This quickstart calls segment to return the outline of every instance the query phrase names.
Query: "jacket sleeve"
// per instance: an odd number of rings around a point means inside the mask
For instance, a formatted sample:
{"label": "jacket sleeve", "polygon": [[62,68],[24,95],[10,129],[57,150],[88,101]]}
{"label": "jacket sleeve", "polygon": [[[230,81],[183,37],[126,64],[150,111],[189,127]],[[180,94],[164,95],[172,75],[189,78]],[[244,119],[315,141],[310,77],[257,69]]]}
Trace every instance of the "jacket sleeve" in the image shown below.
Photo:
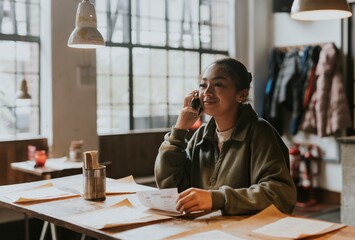
{"label": "jacket sleeve", "polygon": [[289,160],[288,149],[283,142],[281,138],[275,130],[265,121],[259,121],[254,130],[252,129],[250,136],[250,149],[251,153],[250,166],[250,187],[234,189],[228,186],[223,186],[216,190],[212,190],[212,196],[213,208],[222,209],[223,214],[228,215],[252,214],[262,210],[272,204],[273,204],[280,210],[285,213],[291,213],[295,205],[297,197],[296,188],[289,172]]}
{"label": "jacket sleeve", "polygon": [[173,127],[171,132],[166,134],[164,138],[164,142],[161,144],[155,163],[154,169],[156,182],[159,188],[165,188],[178,187],[179,192],[189,187],[190,186],[189,175],[190,168],[191,162],[188,152],[187,147],[191,144],[187,142],[186,137],[187,131],[183,130],[177,129]]}

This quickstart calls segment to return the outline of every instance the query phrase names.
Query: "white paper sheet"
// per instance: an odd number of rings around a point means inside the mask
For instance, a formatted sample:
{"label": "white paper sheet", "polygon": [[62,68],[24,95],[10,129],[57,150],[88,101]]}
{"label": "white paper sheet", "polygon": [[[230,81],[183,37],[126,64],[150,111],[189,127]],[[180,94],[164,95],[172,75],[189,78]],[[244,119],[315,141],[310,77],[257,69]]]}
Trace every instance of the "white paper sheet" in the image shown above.
{"label": "white paper sheet", "polygon": [[10,199],[11,199],[11,201],[15,203],[28,202],[38,201],[49,200],[60,198],[75,196],[79,196],[80,195],[61,190],[51,185],[50,186],[34,188],[29,190],[18,192],[16,192],[8,193],[4,196]]}
{"label": "white paper sheet", "polygon": [[243,238],[237,237],[226,233],[218,230],[210,230],[212,231],[208,231],[200,233],[195,234],[181,238],[178,239],[183,240],[197,240],[210,239],[214,239],[233,240],[243,240]]}
{"label": "white paper sheet", "polygon": [[165,211],[172,213],[173,216],[182,215],[181,213],[176,210],[176,201],[178,197],[178,193],[177,188],[171,188],[169,189],[162,189],[150,191],[139,191],[138,190],[137,195],[141,203],[145,206],[149,208]]}
{"label": "white paper sheet", "polygon": [[132,208],[125,206],[115,208],[109,208],[93,211],[87,213],[79,214],[67,217],[66,216],[66,220],[71,220],[82,225],[90,227],[97,229],[101,229],[134,223],[144,222],[144,219],[149,217],[152,215],[142,212],[138,211]]}
{"label": "white paper sheet", "polygon": [[254,230],[253,232],[269,236],[274,237],[295,238],[294,239],[302,237],[302,235],[309,235],[316,234],[327,228],[331,227],[333,224],[329,222],[299,218],[291,217],[285,217],[275,222]]}
{"label": "white paper sheet", "polygon": [[136,184],[132,175],[126,177],[111,181],[107,181],[106,186],[106,194],[110,194],[129,193],[136,193],[137,191],[154,190],[156,190],[154,188]]}
{"label": "white paper sheet", "polygon": [[63,157],[59,158],[50,158],[46,160],[45,166],[51,169],[58,170],[71,169],[82,168],[83,164],[82,162],[78,162],[70,161],[66,158],[68,157]]}

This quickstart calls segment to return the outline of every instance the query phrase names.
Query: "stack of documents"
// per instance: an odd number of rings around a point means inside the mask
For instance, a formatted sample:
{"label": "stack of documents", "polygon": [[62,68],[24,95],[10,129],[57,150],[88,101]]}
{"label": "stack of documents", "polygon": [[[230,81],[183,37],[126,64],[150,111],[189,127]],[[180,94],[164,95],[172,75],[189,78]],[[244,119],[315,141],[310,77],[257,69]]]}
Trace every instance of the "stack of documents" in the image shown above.
{"label": "stack of documents", "polygon": [[67,198],[79,196],[79,194],[74,193],[63,190],[60,189],[56,187],[51,183],[47,183],[38,187],[37,187],[22,191],[16,192],[12,192],[4,194],[3,196],[9,199],[14,203],[30,203],[46,201]]}

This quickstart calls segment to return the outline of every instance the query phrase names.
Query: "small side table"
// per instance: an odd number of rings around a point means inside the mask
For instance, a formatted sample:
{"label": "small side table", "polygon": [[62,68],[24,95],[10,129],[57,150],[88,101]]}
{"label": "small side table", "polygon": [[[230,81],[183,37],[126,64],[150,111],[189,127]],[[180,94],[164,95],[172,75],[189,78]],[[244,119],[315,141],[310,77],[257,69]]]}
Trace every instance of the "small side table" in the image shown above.
{"label": "small side table", "polygon": [[11,163],[11,169],[34,175],[42,177],[44,179],[48,179],[70,175],[79,174],[82,172],[82,166],[83,166],[82,162],[67,161],[65,156],[62,158],[49,158],[43,167],[39,167],[35,168],[35,162],[33,161],[15,162]]}
{"label": "small side table", "polygon": [[[11,163],[11,169],[34,175],[42,177],[44,179],[49,179],[53,178],[67,176],[69,175],[80,174],[82,171],[83,162],[79,162],[67,161],[66,157],[62,158],[49,158],[43,167],[35,167],[35,162],[33,161],[15,162]],[[52,240],[57,240],[56,228],[54,224],[46,222],[44,222],[40,236],[40,240],[44,240],[46,232],[49,225],[51,232]],[[28,221],[27,216],[25,216],[26,226],[26,239],[29,239],[28,234],[29,233],[28,226]],[[82,239],[86,238],[83,234]]]}

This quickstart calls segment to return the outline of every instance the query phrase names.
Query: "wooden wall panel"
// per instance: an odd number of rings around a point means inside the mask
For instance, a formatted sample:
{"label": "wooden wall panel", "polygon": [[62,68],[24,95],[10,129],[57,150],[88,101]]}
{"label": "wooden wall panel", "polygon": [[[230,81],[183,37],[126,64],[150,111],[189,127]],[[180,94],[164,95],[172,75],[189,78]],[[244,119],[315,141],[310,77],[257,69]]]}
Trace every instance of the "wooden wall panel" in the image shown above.
{"label": "wooden wall panel", "polygon": [[44,150],[48,153],[48,146],[46,138],[35,138],[37,139],[16,140],[0,141],[0,165],[1,163],[0,185],[19,183],[31,181],[40,180],[39,177],[34,176],[11,169],[11,163],[14,162],[27,161],[27,145],[34,145],[39,150]]}
{"label": "wooden wall panel", "polygon": [[169,130],[164,130],[160,131],[139,132],[133,131],[128,133],[104,136],[99,136],[99,150],[100,162],[110,161],[112,163],[107,166],[107,176],[115,179],[131,175],[136,178],[141,177],[152,176],[154,173],[154,164],[158,151],[159,147],[163,141],[164,136]]}

